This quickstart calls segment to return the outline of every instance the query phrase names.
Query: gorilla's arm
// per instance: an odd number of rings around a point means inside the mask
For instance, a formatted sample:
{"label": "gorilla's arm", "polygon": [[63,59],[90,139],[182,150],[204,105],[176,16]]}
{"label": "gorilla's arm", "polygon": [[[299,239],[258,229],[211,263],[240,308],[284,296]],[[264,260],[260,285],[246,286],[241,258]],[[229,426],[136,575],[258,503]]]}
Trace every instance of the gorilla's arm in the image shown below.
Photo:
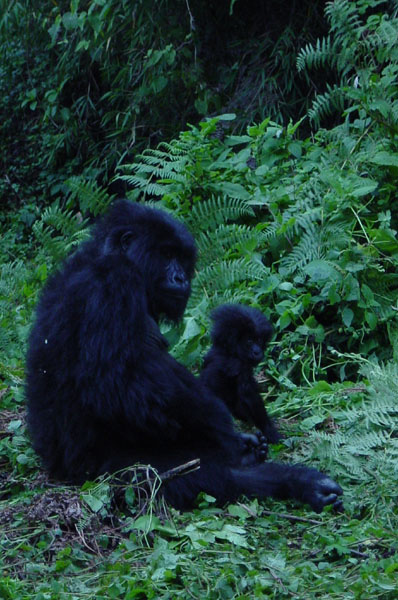
{"label": "gorilla's arm", "polygon": [[222,355],[214,348],[206,355],[200,378],[201,382],[227,405],[234,417],[257,427],[270,443],[277,443],[282,437],[273,423],[266,410],[257,385],[251,370],[243,367],[239,359]]}
{"label": "gorilla's arm", "polygon": [[256,382],[253,377],[247,382],[242,382],[238,387],[238,392],[239,402],[235,404],[234,416],[248,423],[254,424],[266,438],[269,443],[276,443],[280,441],[282,437],[269,416],[266,410]]}

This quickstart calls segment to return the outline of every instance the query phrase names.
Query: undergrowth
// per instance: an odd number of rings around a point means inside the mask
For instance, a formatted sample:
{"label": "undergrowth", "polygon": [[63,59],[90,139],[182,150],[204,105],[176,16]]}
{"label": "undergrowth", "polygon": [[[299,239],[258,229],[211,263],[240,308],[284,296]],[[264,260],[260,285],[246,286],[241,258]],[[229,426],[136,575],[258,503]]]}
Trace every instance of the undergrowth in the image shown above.
{"label": "undergrowth", "polygon": [[[303,599],[396,599],[398,561],[397,444],[398,368],[398,215],[395,198],[398,168],[396,132],[398,125],[396,90],[398,19],[392,14],[376,13],[382,1],[327,2],[330,36],[299,53],[300,69],[325,68],[329,61],[341,76],[339,124],[329,129],[318,128],[314,112],[309,112],[314,135],[300,138],[302,122],[281,125],[266,119],[236,136],[233,113],[206,120],[185,130],[173,141],[142,153],[119,172],[131,199],[159,204],[186,222],[196,238],[200,253],[192,296],[182,324],[163,328],[179,360],[196,371],[208,346],[209,310],[223,301],[238,301],[260,307],[274,324],[275,335],[258,376],[263,395],[286,438],[271,450],[272,460],[307,463],[331,474],[344,487],[345,513],[316,515],[292,502],[242,500],[218,509],[210,496],[200,496],[195,510],[183,515],[162,504],[157,493],[157,478],[142,466],[133,471],[134,486],[120,490],[109,477],[68,489],[48,480],[32,450],[25,429],[23,377],[26,339],[38,295],[49,273],[86,237],[91,218],[103,213],[114,198],[95,183],[76,176],[63,183],[64,199],[42,211],[31,201],[0,221],[0,597],[28,599],[114,598]],[[321,95],[313,103],[320,122],[329,113],[316,109],[327,105]]]}

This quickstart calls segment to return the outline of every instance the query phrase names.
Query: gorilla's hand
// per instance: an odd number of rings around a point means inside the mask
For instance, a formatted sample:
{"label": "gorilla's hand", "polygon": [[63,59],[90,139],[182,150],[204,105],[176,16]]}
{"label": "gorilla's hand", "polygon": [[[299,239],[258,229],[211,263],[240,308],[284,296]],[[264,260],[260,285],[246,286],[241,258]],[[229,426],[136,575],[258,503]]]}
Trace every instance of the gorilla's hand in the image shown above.
{"label": "gorilla's hand", "polygon": [[312,471],[311,476],[307,480],[306,485],[303,485],[303,492],[301,497],[302,501],[309,504],[315,512],[320,513],[326,505],[331,505],[338,512],[342,512],[344,509],[341,497],[343,493],[342,488],[333,480],[324,474],[317,471]]}
{"label": "gorilla's hand", "polygon": [[268,444],[266,439],[264,435],[260,432],[256,432],[255,434],[243,433],[241,435],[244,445],[244,449],[243,464],[254,464],[263,462],[267,458],[268,452]]}

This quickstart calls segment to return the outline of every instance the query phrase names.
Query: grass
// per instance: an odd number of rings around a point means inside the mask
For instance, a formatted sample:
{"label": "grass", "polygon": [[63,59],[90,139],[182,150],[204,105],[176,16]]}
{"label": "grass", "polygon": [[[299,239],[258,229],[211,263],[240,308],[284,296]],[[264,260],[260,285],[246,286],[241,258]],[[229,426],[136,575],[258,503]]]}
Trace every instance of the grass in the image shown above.
{"label": "grass", "polygon": [[[345,474],[338,462],[329,464],[331,473],[341,472],[339,479],[345,490],[345,514],[335,514],[328,508],[320,516],[292,502],[245,501],[217,509],[209,497],[199,498],[197,510],[183,514],[164,506],[156,494],[115,489],[109,479],[87,483],[82,488],[62,487],[50,481],[40,468],[29,444],[25,429],[22,374],[23,354],[11,361],[1,352],[2,366],[0,428],[0,530],[1,556],[0,598],[70,599],[75,598],[198,598],[218,599],[281,598],[326,599],[369,598],[396,599],[398,562],[396,481],[385,479],[375,471],[370,474],[371,484],[367,486],[359,476]],[[284,416],[280,423],[286,435],[285,443],[273,448],[273,455],[280,460],[307,460],[316,453],[316,432],[306,416],[309,390],[302,388],[270,404],[272,411]],[[313,391],[311,396],[319,434],[338,430],[339,412],[344,411],[348,396],[357,406],[363,401],[365,385],[352,389],[338,385],[329,393]],[[9,308],[14,315],[19,307],[11,301]]]}

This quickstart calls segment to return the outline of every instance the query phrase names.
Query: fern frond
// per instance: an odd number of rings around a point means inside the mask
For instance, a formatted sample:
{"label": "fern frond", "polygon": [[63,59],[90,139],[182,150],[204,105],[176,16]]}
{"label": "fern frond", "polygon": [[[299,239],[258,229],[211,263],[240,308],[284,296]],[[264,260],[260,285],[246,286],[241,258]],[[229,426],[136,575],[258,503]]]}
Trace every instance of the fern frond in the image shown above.
{"label": "fern frond", "polygon": [[234,304],[232,303],[251,304],[253,301],[253,297],[252,293],[248,287],[242,287],[238,289],[227,289],[220,292],[216,291],[209,300],[209,309],[215,308],[221,304],[229,303]]}
{"label": "fern frond", "polygon": [[288,273],[292,273],[303,268],[305,265],[314,260],[325,258],[325,251],[321,239],[321,232],[313,226],[310,226],[309,230],[303,234],[297,245],[292,250],[288,255],[281,260],[281,265]]}
{"label": "fern frond", "polygon": [[346,451],[355,456],[365,455],[366,457],[372,450],[385,448],[386,444],[389,440],[389,436],[388,432],[382,430],[362,432],[358,435],[351,436],[348,442],[346,440]]}
{"label": "fern frond", "polygon": [[357,3],[347,0],[334,0],[326,3],[325,14],[330,23],[330,28],[337,38],[342,38],[347,39],[348,36],[356,39],[358,36],[358,31],[361,25],[361,22],[358,11]]}
{"label": "fern frond", "polygon": [[32,227],[34,234],[43,247],[51,256],[56,261],[63,258],[83,241],[88,238],[89,232],[89,228],[85,227],[86,221],[80,222],[76,214],[71,211],[66,211],[60,208],[58,204],[55,203],[45,209],[40,220],[36,221]]}
{"label": "fern frond", "polygon": [[122,170],[127,171],[117,178],[127,182],[131,186],[139,189],[143,189],[148,195],[162,196],[167,192],[168,182],[181,183],[182,189],[187,185],[186,176],[183,174],[186,169],[190,157],[185,153],[186,147],[176,146],[171,143],[165,145],[173,150],[169,152],[157,149],[148,149],[138,156],[139,161],[123,166]]}
{"label": "fern frond", "polygon": [[148,184],[148,180],[145,176],[126,174],[124,175],[119,175],[118,178],[119,179],[126,182],[128,185],[134,188],[143,188]]}
{"label": "fern frond", "polygon": [[396,315],[396,310],[393,310],[396,306],[398,294],[398,275],[385,273],[380,273],[375,275],[369,283],[372,290],[379,305],[377,312],[379,316],[379,318],[385,321],[389,320]]}
{"label": "fern frond", "polygon": [[140,159],[140,163],[132,163],[138,165],[145,164],[153,166],[157,166],[161,165],[165,162],[170,164],[177,170],[182,170],[185,165],[187,161],[186,155],[182,154],[175,155],[164,152],[157,149],[146,149],[138,158]]}
{"label": "fern frond", "polygon": [[267,225],[266,229],[263,230],[264,239],[268,242],[277,238],[280,230],[281,224],[276,221],[273,222],[268,224]]}
{"label": "fern frond", "polygon": [[26,266],[21,260],[5,263],[0,265],[0,296],[9,299],[9,297],[13,296],[22,281],[24,281],[26,277]]}
{"label": "fern frond", "polygon": [[43,212],[41,218],[37,223],[42,223],[47,225],[60,232],[64,235],[72,235],[81,228],[81,223],[75,213],[69,209],[69,211],[61,209],[58,203],[56,203],[46,208]]}
{"label": "fern frond", "polygon": [[365,50],[368,54],[376,51],[377,55],[377,59],[379,63],[387,62],[391,61],[393,65],[398,58],[398,50],[397,27],[396,22],[392,22],[385,17],[380,23],[376,31],[364,36],[364,40]]}
{"label": "fern frond", "polygon": [[330,29],[331,33],[328,37],[319,39],[313,44],[308,44],[300,50],[296,62],[297,68],[299,72],[308,69],[323,68],[327,65],[333,67],[337,67],[338,71],[343,74],[348,67],[346,65],[355,63],[355,54],[357,51],[357,43],[361,33],[361,21],[356,3],[345,0],[336,0],[326,3],[325,13],[330,23]]}
{"label": "fern frond", "polygon": [[230,198],[226,196],[213,196],[208,199],[195,204],[185,220],[188,226],[194,231],[201,230],[203,231],[214,230],[217,225],[224,223],[228,221],[232,221],[244,216],[254,216],[253,210],[249,204],[237,198]]}
{"label": "fern frond", "polygon": [[199,252],[199,264],[208,264],[215,261],[233,248],[238,248],[241,250],[247,249],[253,251],[260,243],[264,241],[264,236],[262,232],[251,227],[242,225],[231,224],[229,225],[219,225],[215,231],[201,231],[196,236],[196,240]]}
{"label": "fern frond", "polygon": [[6,364],[0,362],[0,379],[5,376],[15,379],[12,372],[13,357],[18,353],[22,356],[25,342],[26,330],[26,326],[22,325],[19,313],[21,308],[26,311],[27,299],[26,288],[30,289],[30,280],[31,274],[25,263],[19,260],[0,264],[0,347],[3,360],[7,357]]}
{"label": "fern frond", "polygon": [[326,38],[318,39],[314,45],[308,44],[300,50],[296,60],[296,65],[299,72],[305,69],[311,69],[322,68],[329,64],[333,66],[336,64],[336,55],[334,51],[333,45],[330,35]]}
{"label": "fern frond", "polygon": [[332,434],[319,431],[314,431],[309,434],[309,445],[306,449],[308,460],[316,458],[328,464],[333,464],[334,473],[341,473],[369,486],[378,485],[377,478],[385,478],[385,485],[393,485],[395,491],[395,483],[398,470],[397,466],[398,450],[398,362],[391,362],[384,366],[368,362],[362,370],[364,375],[369,379],[368,396],[360,405],[350,406],[334,415],[339,430]]}
{"label": "fern frond", "polygon": [[307,113],[309,117],[318,127],[322,118],[329,116],[335,111],[343,111],[344,107],[345,94],[341,87],[335,84],[331,86],[327,83],[327,90],[325,93],[317,95],[313,102],[312,106]]}
{"label": "fern frond", "polygon": [[238,283],[245,280],[250,281],[258,280],[263,278],[266,272],[266,268],[261,264],[250,262],[244,258],[234,260],[225,260],[215,264],[207,266],[197,272],[194,282],[193,294],[200,290],[200,295],[210,296],[217,292],[232,288]]}
{"label": "fern frond", "polygon": [[[363,369],[364,374],[369,377],[371,384],[371,396],[374,398],[384,399],[394,413],[398,404],[398,362],[392,362],[385,365],[370,364]],[[393,425],[397,426],[397,422],[395,420]]]}
{"label": "fern frond", "polygon": [[84,213],[88,212],[95,216],[97,216],[104,213],[113,200],[115,196],[110,196],[105,189],[100,188],[96,182],[89,182],[80,177],[74,176],[66,181],[67,186],[71,192],[71,197],[74,197],[78,199],[80,210]]}
{"label": "fern frond", "polygon": [[129,165],[129,168],[137,173],[146,173],[161,178],[178,178],[178,175],[185,169],[187,162],[187,157],[184,157],[176,159],[166,156],[161,159],[160,158],[143,154],[141,157],[143,162],[137,163],[133,163]]}
{"label": "fern frond", "polygon": [[174,155],[178,156],[181,155],[186,154],[192,149],[193,143],[190,132],[182,132],[179,138],[175,139],[170,142],[160,142],[158,148],[158,152],[161,152],[160,148],[165,148],[165,153],[169,155]]}

